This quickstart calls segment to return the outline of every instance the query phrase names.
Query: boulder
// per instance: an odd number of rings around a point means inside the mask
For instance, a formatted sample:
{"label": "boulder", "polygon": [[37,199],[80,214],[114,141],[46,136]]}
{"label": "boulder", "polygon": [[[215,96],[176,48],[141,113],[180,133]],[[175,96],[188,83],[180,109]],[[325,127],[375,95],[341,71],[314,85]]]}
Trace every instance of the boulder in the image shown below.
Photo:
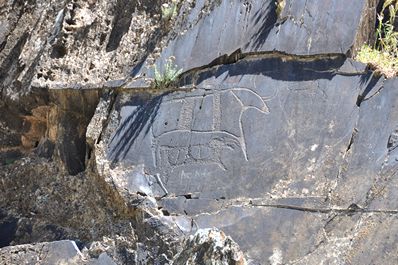
{"label": "boulder", "polygon": [[204,230],[199,230],[193,235],[189,237],[184,244],[182,251],[176,255],[172,264],[181,264],[192,265],[196,264],[227,265],[243,265],[247,264],[243,254],[240,250],[238,245],[229,237],[224,234],[223,232],[216,229],[202,229]]}

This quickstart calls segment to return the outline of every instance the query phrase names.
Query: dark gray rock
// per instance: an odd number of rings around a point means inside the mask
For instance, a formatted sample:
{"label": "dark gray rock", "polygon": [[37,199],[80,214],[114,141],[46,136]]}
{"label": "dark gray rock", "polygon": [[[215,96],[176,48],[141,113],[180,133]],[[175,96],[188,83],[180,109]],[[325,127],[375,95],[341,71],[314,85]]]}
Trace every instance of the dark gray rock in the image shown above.
{"label": "dark gray rock", "polygon": [[327,219],[327,215],[284,209],[263,208],[259,207],[247,208],[238,206],[224,209],[218,212],[209,214],[207,213],[200,214],[195,217],[195,222],[199,228],[204,228],[217,227],[222,230],[234,240],[238,243],[243,252],[249,257],[260,264],[269,264],[269,258],[280,253],[282,259],[280,264],[285,264],[289,261],[295,260],[304,256],[314,248],[322,239],[322,230],[324,223]]}
{"label": "dark gray rock", "polygon": [[[107,154],[112,166],[143,168],[149,177],[160,173],[161,181],[170,194],[157,202],[170,214],[187,215],[191,223],[176,218],[175,223],[186,233],[191,233],[197,229],[217,227],[229,234],[241,247],[253,264],[264,264],[264,259],[273,264],[316,264],[320,259],[340,263],[353,259],[363,261],[357,249],[369,249],[367,231],[373,236],[378,231],[385,236],[384,226],[376,223],[387,216],[396,214],[395,191],[397,128],[398,122],[396,80],[384,80],[367,71],[365,66],[340,56],[320,56],[304,58],[280,54],[249,57],[235,63],[203,69],[184,76],[179,85],[195,88],[184,92],[169,92],[140,103],[134,96],[123,95],[124,100],[116,100],[115,110],[120,114],[119,125],[110,139]],[[388,243],[377,243],[377,249],[392,249],[395,241],[391,239]],[[387,253],[381,259],[387,262],[394,258]],[[376,254],[369,259],[378,259]],[[151,189],[160,189],[155,185]]]}
{"label": "dark gray rock", "polygon": [[[176,69],[186,71],[212,64],[220,64],[234,61],[243,56],[240,54],[263,53],[277,51],[289,54],[302,55],[331,54],[346,54],[353,51],[369,39],[368,36],[372,34],[375,20],[374,9],[370,9],[371,2],[357,0],[353,1],[335,0],[285,1],[285,6],[279,17],[276,11],[276,1],[271,0],[263,1],[251,1],[235,0],[233,1],[221,1],[211,5],[205,1],[197,1],[193,8],[187,10],[183,4],[180,16],[184,17],[179,28],[174,29],[171,39],[162,49],[159,59],[154,63],[161,73],[165,70],[165,65],[168,59],[173,57]],[[132,70],[133,76],[153,77],[152,62],[148,61],[144,64],[139,64]],[[131,87],[144,85],[141,80],[132,82]],[[216,33],[217,37],[209,37]]]}
{"label": "dark gray rock", "polygon": [[1,234],[0,243],[0,248],[3,247],[7,246],[13,241],[17,229],[17,225],[18,219],[14,217],[9,215],[0,208],[0,236]]}
{"label": "dark gray rock", "polygon": [[[115,132],[108,149],[109,158],[115,163],[119,162],[128,165],[145,165],[145,171],[152,175],[159,173],[162,181],[170,193],[177,195],[198,193],[200,198],[234,198],[242,196],[261,197],[264,193],[269,192],[278,181],[287,178],[291,181],[290,190],[300,195],[303,189],[310,190],[319,181],[331,184],[335,179],[339,170],[338,162],[349,141],[358,116],[357,98],[363,82],[361,73],[348,75],[340,70],[348,67],[344,60],[339,58],[310,61],[292,61],[284,62],[279,58],[247,59],[237,63],[213,68],[199,73],[195,76],[197,89],[190,92],[182,92],[158,96],[138,107],[121,106],[121,118],[119,127]],[[328,189],[316,191],[318,196],[327,196]],[[323,175],[322,181],[310,176]],[[315,110],[318,115],[311,115]]]}
{"label": "dark gray rock", "polygon": [[[377,0],[328,0],[286,1],[281,13],[277,14],[275,0],[181,1],[178,16],[169,19],[161,18],[160,1],[60,1],[56,3],[41,1],[0,1],[0,112],[0,188],[1,208],[6,209],[0,216],[0,262],[18,264],[23,262],[93,264],[161,264],[215,261],[230,263],[239,243],[249,264],[395,264],[397,260],[396,218],[398,142],[397,81],[377,77],[363,65],[347,58],[373,34]],[[153,62],[162,73],[166,61],[173,57],[176,68],[185,72],[177,81],[178,89],[166,92],[139,89],[149,84],[153,75]],[[220,241],[203,234],[203,229],[213,227],[223,230],[232,237]],[[80,252],[73,240],[11,247],[7,245],[60,239],[79,238],[81,247],[91,245]],[[38,155],[54,161],[27,159],[12,162],[34,150]],[[223,232],[217,232],[217,238],[225,239]]]}
{"label": "dark gray rock", "polygon": [[[382,81],[381,87],[376,85],[374,94],[361,102],[358,122],[353,132],[352,143],[347,158],[347,164],[342,169],[338,187],[336,191],[336,204],[354,202],[365,207],[372,205],[377,209],[383,208],[388,209],[395,209],[397,208],[393,198],[386,200],[386,192],[392,195],[390,189],[395,178],[397,163],[397,158],[395,137],[398,123],[398,102],[397,79]],[[384,203],[379,203],[381,199]]]}
{"label": "dark gray rock", "polygon": [[324,0],[318,1],[314,0],[306,1],[285,0],[285,7],[281,13],[275,26],[269,32],[267,38],[255,37],[248,47],[247,51],[256,51],[275,50],[285,52],[289,54],[306,55],[329,53],[338,53],[345,54],[351,49],[355,42],[358,34],[362,30],[360,27],[362,18],[366,13],[367,1],[356,0],[352,1],[336,0],[332,1]]}

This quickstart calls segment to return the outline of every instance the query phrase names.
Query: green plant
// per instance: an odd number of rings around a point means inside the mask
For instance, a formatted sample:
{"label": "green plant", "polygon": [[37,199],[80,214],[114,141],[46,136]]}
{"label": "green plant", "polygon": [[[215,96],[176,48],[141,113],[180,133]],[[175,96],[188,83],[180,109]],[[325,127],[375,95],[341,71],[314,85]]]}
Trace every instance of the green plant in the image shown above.
{"label": "green plant", "polygon": [[162,72],[161,73],[155,64],[154,69],[154,87],[158,89],[163,89],[168,88],[174,83],[178,76],[182,73],[182,69],[177,69],[177,68],[174,63],[174,59],[175,58],[171,57],[167,59],[165,64]]}
{"label": "green plant", "polygon": [[[395,17],[398,10],[398,0],[386,0],[382,7],[382,11],[377,15],[378,25],[376,32],[376,43],[375,48],[380,51],[387,52],[396,57],[397,57],[398,53],[397,46],[398,42],[397,40],[398,36],[398,32],[394,32],[394,27]],[[387,21],[383,22],[384,18],[384,13],[387,7],[389,12],[389,17]]]}
{"label": "green plant", "polygon": [[[363,45],[357,54],[356,59],[360,61],[368,64],[372,67],[388,77],[396,76],[398,72],[398,32],[395,31],[394,26],[395,19],[398,9],[398,0],[386,0],[383,4],[381,12],[377,16],[378,25],[376,29],[376,41],[374,46]],[[388,7],[389,18],[385,21],[384,15]]]}
{"label": "green plant", "polygon": [[284,8],[286,3],[285,4],[285,0],[277,0],[276,2],[275,0],[276,10],[277,16],[280,17],[280,15],[282,12]]}
{"label": "green plant", "polygon": [[357,60],[368,64],[375,70],[380,72],[389,78],[395,76],[398,71],[397,64],[397,59],[390,54],[386,52],[382,52],[367,45],[363,45],[358,52],[356,58]]}
{"label": "green plant", "polygon": [[167,21],[171,19],[177,15],[177,12],[178,0],[172,0],[171,3],[164,3],[161,7],[162,15],[162,19],[166,20]]}

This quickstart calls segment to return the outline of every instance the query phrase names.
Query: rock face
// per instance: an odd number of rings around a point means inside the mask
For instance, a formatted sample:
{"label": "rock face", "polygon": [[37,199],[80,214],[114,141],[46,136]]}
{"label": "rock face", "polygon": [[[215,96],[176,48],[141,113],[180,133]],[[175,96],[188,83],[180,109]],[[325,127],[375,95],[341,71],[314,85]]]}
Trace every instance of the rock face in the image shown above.
{"label": "rock face", "polygon": [[[363,67],[356,68],[353,62],[338,57],[313,60],[293,61],[289,58],[270,57],[270,58],[246,58],[234,64],[225,65],[201,71],[192,77],[195,90],[157,96],[147,103],[132,111],[127,110],[134,96],[121,106],[121,118],[117,129],[109,144],[108,156],[113,163],[121,162],[127,164],[145,165],[146,171],[151,175],[159,174],[168,191],[176,195],[191,194],[209,199],[229,199],[241,197],[249,194],[254,198],[261,197],[268,192],[281,180],[288,177],[291,182],[299,181],[301,185],[291,184],[290,194],[302,194],[303,189],[310,190],[319,181],[329,186],[334,182],[338,171],[339,163],[330,163],[326,161],[341,161],[349,142],[358,117],[358,109],[356,101],[364,83]],[[326,197],[328,191],[326,187],[322,190],[310,192],[312,194]],[[317,176],[322,174],[326,179],[305,178],[310,175]],[[314,108],[318,112],[316,116],[309,115]],[[274,75],[274,69],[278,69],[278,73]],[[296,67],[300,63],[302,68]]]}
{"label": "rock face", "polygon": [[102,265],[115,265],[116,263],[112,261],[106,253],[102,253],[97,259],[85,259],[83,255],[73,241],[63,240],[65,241],[58,241],[47,243],[42,243],[34,245],[22,245],[10,247],[7,247],[0,249],[0,255],[1,259],[4,264],[46,264],[51,265],[60,264],[79,264]]}
{"label": "rock face", "polygon": [[[279,13],[275,1],[240,0],[226,1],[175,1],[177,14],[166,17],[160,10],[165,1],[63,1],[56,3],[39,1],[0,1],[0,86],[1,90],[0,117],[0,264],[39,262],[47,264],[210,264],[396,264],[398,260],[396,238],[398,206],[396,202],[398,126],[398,80],[376,75],[352,56],[363,42],[372,42],[377,8],[381,0],[331,0],[284,1],[284,8]],[[170,59],[175,71],[182,69],[182,73],[170,88],[153,90],[154,69],[163,74]]]}
{"label": "rock face", "polygon": [[[163,49],[155,63],[158,69],[163,69],[167,59],[171,57],[175,58],[176,67],[185,71],[209,65],[235,60],[245,54],[258,53],[258,54],[276,51],[293,55],[346,54],[354,51],[367,40],[374,30],[372,26],[375,22],[375,1],[352,1],[348,3],[342,0],[332,1],[285,1],[285,7],[280,14],[276,13],[275,1],[249,1],[235,0],[233,1],[221,1],[210,9],[206,9],[206,1],[198,1],[191,10],[181,27],[176,29],[179,34]],[[143,68],[138,76],[152,77],[154,73],[150,63],[137,66]],[[209,38],[208,36],[216,33],[218,38]],[[131,86],[136,86],[138,82],[133,82]],[[133,73],[139,70],[134,68]],[[198,22],[197,15],[201,18]],[[204,13],[203,17],[199,14]]]}
{"label": "rock face", "polygon": [[174,260],[174,264],[186,264],[188,265],[193,264],[236,265],[242,265],[247,264],[244,258],[243,254],[240,250],[238,245],[229,237],[227,237],[224,233],[217,230],[205,229],[197,232],[186,241],[181,252],[177,254]]}
{"label": "rock face", "polygon": [[1,259],[4,264],[33,264],[37,263],[42,264],[55,264],[70,263],[77,258],[80,252],[76,245],[73,241],[58,241],[60,242],[44,243],[33,246],[21,245],[19,246],[2,248],[0,254]]}

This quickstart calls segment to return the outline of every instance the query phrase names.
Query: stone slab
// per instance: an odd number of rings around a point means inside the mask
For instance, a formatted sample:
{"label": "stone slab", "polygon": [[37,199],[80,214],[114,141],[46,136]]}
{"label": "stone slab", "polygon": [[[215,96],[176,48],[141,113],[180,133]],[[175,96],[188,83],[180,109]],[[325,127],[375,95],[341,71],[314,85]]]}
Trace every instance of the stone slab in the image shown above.
{"label": "stone slab", "polygon": [[363,85],[362,74],[348,71],[345,59],[339,58],[302,61],[284,61],[280,58],[246,59],[234,64],[224,65],[200,72],[191,78],[197,88],[193,91],[168,93],[155,97],[151,100],[138,102],[134,96],[116,106],[120,111],[120,120],[108,146],[108,159],[114,164],[144,167],[143,171],[151,175],[160,174],[161,181],[169,192],[174,195],[197,194],[201,198],[234,198],[242,196],[260,197],[266,193],[315,196],[326,196],[339,171],[339,164],[342,160],[358,118],[359,112],[356,102]]}
{"label": "stone slab", "polygon": [[154,63],[148,61],[137,65],[132,71],[134,77],[145,77],[148,82],[142,83],[143,79],[136,80],[131,83],[130,87],[144,86],[150,84],[150,80],[154,77],[154,64],[160,73],[165,72],[165,66],[170,58],[174,58],[175,69],[181,69],[185,72],[192,69],[203,67],[210,64],[220,64],[239,58],[239,54],[262,53],[277,51],[288,54],[301,55],[336,54],[347,54],[354,45],[359,34],[362,30],[362,19],[366,15],[367,7],[366,1],[358,0],[351,1],[339,0],[333,0],[285,1],[285,6],[281,13],[277,14],[275,0],[257,1],[232,0],[234,1],[220,1],[208,7],[205,1],[197,1],[192,9],[181,8],[181,17],[188,17],[180,23],[180,28],[174,29],[177,34],[163,47],[159,57]]}

